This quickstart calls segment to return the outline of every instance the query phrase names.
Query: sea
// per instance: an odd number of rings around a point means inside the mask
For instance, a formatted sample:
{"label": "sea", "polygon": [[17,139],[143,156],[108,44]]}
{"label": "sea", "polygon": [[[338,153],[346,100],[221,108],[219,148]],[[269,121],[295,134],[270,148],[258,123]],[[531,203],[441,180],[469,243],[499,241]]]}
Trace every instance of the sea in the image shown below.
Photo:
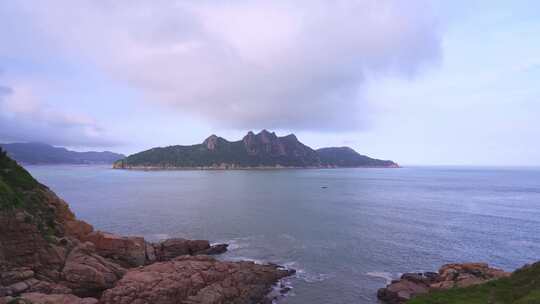
{"label": "sea", "polygon": [[540,259],[540,168],[408,167],[396,169],[339,169],[199,171],[140,171],[114,170],[107,166],[63,166],[26,166],[31,173],[69,203],[76,215],[94,225],[96,229],[127,235],[143,236],[152,241],[173,237],[209,240],[214,243],[229,243],[229,251],[219,258],[229,260],[252,260],[260,263],[271,262],[298,270],[296,275],[282,282],[292,290],[276,302],[290,304],[377,303],[376,291],[405,272],[435,271],[444,263],[465,262],[485,262],[508,271]]}

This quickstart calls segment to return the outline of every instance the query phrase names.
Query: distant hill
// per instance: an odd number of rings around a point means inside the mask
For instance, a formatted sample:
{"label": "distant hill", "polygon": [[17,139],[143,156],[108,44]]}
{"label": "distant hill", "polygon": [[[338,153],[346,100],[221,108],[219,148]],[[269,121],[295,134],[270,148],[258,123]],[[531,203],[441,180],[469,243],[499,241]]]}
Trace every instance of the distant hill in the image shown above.
{"label": "distant hill", "polygon": [[61,147],[56,147],[42,143],[13,143],[9,144],[0,144],[0,147],[7,151],[8,155],[19,162],[25,164],[111,164],[120,159],[125,158],[125,155],[120,154],[107,151],[103,152],[96,152],[92,151],[88,152],[81,152],[71,151]]}
{"label": "distant hill", "polygon": [[[359,156],[355,158],[348,153],[336,152],[330,158],[325,152],[323,158],[319,152],[300,142],[294,134],[278,137],[275,133],[264,130],[257,134],[250,132],[239,141],[230,141],[212,134],[201,144],[186,146],[179,145],[166,147],[155,148],[131,155],[114,163],[114,168],[121,169],[233,169],[256,168],[278,168],[282,167],[295,168],[349,167],[397,167],[397,164],[390,161],[383,161],[363,156],[348,148]],[[340,150],[344,148],[328,148]]]}

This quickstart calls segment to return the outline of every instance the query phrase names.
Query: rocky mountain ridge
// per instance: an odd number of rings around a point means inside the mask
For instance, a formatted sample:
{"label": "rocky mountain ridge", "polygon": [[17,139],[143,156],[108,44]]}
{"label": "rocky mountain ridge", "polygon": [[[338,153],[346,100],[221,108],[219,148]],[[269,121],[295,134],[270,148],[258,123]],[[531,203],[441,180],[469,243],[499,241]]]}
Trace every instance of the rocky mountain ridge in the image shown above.
{"label": "rocky mountain ridge", "polygon": [[300,142],[294,134],[279,137],[273,132],[263,130],[257,134],[250,131],[240,141],[230,141],[212,134],[200,144],[188,146],[172,146],[155,148],[134,154],[114,163],[113,167],[117,169],[248,169],[253,168],[257,169],[266,168],[324,168],[347,167],[399,167],[395,162],[375,159],[361,155],[350,148],[328,148],[315,150]]}

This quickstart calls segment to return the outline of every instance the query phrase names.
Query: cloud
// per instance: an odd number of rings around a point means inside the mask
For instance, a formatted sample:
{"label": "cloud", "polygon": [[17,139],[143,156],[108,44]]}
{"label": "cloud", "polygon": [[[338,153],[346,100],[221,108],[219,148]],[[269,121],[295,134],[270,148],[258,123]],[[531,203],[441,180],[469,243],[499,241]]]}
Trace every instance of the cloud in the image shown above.
{"label": "cloud", "polygon": [[28,142],[33,141],[65,146],[83,146],[87,147],[104,146],[112,146],[118,144],[106,138],[104,130],[100,128],[94,120],[84,115],[55,110],[51,108],[39,99],[31,88],[27,86],[10,87],[6,86],[0,86],[0,142]]}
{"label": "cloud", "polygon": [[364,127],[370,112],[370,104],[364,95],[366,77],[385,75],[413,77],[426,66],[438,61],[441,55],[441,25],[432,2],[419,0],[283,1],[129,1],[58,1],[21,1],[15,9],[21,11],[51,41],[51,45],[74,56],[82,56],[120,80],[140,90],[147,101],[165,104],[183,113],[201,118],[216,126],[241,129],[272,128],[318,131],[355,130]]}

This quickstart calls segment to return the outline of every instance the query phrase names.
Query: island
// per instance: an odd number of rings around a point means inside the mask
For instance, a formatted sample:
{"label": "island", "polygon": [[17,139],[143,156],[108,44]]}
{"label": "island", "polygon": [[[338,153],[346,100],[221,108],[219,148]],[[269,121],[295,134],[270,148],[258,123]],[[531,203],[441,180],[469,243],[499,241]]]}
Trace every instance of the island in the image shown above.
{"label": "island", "polygon": [[349,147],[313,149],[299,141],[295,134],[279,137],[273,132],[263,130],[257,134],[250,131],[239,141],[230,141],[215,135],[210,136],[200,144],[190,145],[178,145],[154,148],[131,155],[114,163],[112,168],[121,169],[256,169],[279,168],[332,168],[357,167],[398,168],[398,164],[392,161],[375,159],[360,154]]}

